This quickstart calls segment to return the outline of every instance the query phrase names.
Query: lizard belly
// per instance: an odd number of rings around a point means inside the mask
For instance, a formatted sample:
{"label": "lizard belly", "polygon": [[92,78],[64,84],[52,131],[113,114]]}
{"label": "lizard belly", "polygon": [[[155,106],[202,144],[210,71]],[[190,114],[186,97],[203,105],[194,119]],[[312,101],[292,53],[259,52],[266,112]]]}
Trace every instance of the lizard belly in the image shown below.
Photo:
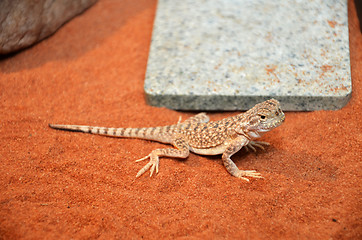
{"label": "lizard belly", "polygon": [[214,147],[206,148],[200,148],[190,147],[190,151],[196,153],[196,154],[205,155],[217,155],[221,154],[225,151],[227,146],[225,144],[221,144],[219,145]]}

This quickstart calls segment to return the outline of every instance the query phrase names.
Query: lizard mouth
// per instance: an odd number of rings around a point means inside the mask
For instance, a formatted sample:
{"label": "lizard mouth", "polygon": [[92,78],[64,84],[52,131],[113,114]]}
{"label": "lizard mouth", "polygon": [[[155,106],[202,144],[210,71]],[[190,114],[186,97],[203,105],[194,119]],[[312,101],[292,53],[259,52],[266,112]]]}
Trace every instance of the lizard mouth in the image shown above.
{"label": "lizard mouth", "polygon": [[281,125],[285,120],[285,115],[283,114],[278,120],[274,120],[270,122],[263,124],[262,128],[258,131],[263,132],[267,132]]}
{"label": "lizard mouth", "polygon": [[280,123],[283,123],[285,120],[285,114],[283,114],[280,120]]}

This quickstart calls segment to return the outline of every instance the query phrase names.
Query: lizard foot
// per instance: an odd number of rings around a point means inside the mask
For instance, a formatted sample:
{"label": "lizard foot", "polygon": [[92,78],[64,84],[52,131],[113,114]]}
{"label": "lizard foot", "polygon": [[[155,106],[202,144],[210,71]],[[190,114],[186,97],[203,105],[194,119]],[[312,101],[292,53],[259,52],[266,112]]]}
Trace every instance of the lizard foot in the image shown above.
{"label": "lizard foot", "polygon": [[266,150],[265,149],[263,145],[269,146],[270,144],[271,143],[260,141],[251,141],[248,143],[249,144],[245,146],[246,150],[249,151],[249,148],[253,150],[255,152],[256,152],[256,148],[254,147],[258,147],[262,149],[262,150]]}
{"label": "lizard foot", "polygon": [[151,153],[150,154],[143,158],[136,160],[136,162],[139,162],[147,159],[150,158],[150,161],[137,173],[136,178],[140,177],[143,174],[149,169],[150,169],[150,178],[153,174],[154,170],[156,170],[156,174],[158,173],[159,159],[160,158],[156,155]]}
{"label": "lizard foot", "polygon": [[246,181],[248,182],[251,181],[247,178],[245,177],[261,178],[263,178],[260,173],[259,173],[254,170],[239,170],[239,171],[236,177],[241,178],[241,179]]}

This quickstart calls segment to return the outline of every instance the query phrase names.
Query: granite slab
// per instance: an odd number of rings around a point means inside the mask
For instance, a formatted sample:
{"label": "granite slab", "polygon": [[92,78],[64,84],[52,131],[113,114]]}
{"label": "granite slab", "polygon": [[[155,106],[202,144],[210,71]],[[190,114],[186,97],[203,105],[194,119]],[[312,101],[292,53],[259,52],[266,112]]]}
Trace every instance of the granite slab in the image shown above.
{"label": "granite slab", "polygon": [[281,101],[284,110],[297,111],[305,111],[325,109],[333,110],[342,108],[350,98],[352,90],[349,53],[347,2],[343,0],[281,0],[277,1],[261,0],[185,0],[181,1],[159,0],[155,20],[144,86],[147,101],[150,105],[181,110],[245,110],[257,103],[270,98],[275,98]]}

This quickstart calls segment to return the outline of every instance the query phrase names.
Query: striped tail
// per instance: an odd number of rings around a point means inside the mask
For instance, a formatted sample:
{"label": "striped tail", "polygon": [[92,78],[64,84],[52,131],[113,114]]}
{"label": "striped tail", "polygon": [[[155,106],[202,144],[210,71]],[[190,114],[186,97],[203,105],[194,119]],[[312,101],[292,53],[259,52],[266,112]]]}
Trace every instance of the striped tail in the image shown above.
{"label": "striped tail", "polygon": [[152,140],[157,141],[165,143],[170,143],[171,139],[171,135],[164,130],[172,126],[159,127],[141,128],[112,128],[104,127],[90,126],[72,125],[50,124],[48,126],[54,129],[70,131],[81,132],[102,135],[117,137],[134,138]]}

